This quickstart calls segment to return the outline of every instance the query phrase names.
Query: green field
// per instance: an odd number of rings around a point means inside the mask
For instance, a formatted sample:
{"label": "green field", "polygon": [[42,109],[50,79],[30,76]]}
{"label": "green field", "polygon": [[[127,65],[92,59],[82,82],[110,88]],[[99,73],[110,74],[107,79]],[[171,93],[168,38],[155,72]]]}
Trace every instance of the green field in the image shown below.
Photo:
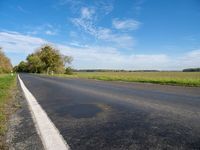
{"label": "green field", "polygon": [[95,79],[99,80],[112,81],[117,81],[136,82],[150,83],[165,84],[175,85],[188,86],[200,86],[200,72],[76,72],[72,75],[55,75],[58,76],[67,77],[80,78]]}
{"label": "green field", "polygon": [[9,104],[11,101],[11,96],[12,98],[11,91],[11,90],[15,88],[16,84],[15,85],[16,81],[15,83],[16,79],[16,76],[13,76],[6,74],[2,75],[0,75],[0,135],[3,135],[5,133],[6,129],[6,123],[8,118],[7,118],[9,113],[10,113],[8,109],[10,107]]}

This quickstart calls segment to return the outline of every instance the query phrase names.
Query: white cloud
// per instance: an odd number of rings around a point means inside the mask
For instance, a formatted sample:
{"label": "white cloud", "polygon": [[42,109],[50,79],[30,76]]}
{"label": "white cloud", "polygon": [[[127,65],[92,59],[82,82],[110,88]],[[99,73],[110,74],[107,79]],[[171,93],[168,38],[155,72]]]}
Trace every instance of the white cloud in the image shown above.
{"label": "white cloud", "polygon": [[[82,45],[79,43],[65,44],[53,43],[59,49],[60,49],[63,54],[69,55],[74,57],[73,66],[78,69],[99,69],[97,68],[106,69],[137,69],[135,70],[142,69],[140,70],[147,69],[151,69],[172,70],[179,69],[179,70],[190,67],[199,67],[200,61],[200,50],[194,50],[176,57],[171,57],[165,54],[136,54],[132,53],[128,54],[121,53],[117,48],[105,46],[100,46]],[[7,32],[3,31],[5,32],[0,32],[0,45],[6,53],[18,53],[27,55],[31,53],[36,49],[42,45],[49,42],[41,38],[24,35],[17,32]],[[18,56],[12,56],[11,60],[16,60]],[[17,63],[22,60],[18,59]]]}
{"label": "white cloud", "polygon": [[82,69],[133,69],[158,69],[167,62],[168,62],[168,56],[162,54],[154,55],[141,55],[131,54],[129,55],[120,53],[116,48],[99,46],[93,47],[91,46],[79,48],[72,47],[65,45],[57,45],[59,49],[61,49],[64,54],[73,56],[74,57],[74,61],[73,63],[75,68]]}
{"label": "white cloud", "polygon": [[134,30],[138,29],[141,23],[140,22],[133,19],[120,20],[116,18],[114,19],[113,19],[112,23],[114,28],[119,29],[123,29]]}
{"label": "white cloud", "polygon": [[91,8],[84,7],[81,9],[80,16],[81,17],[75,18],[72,19],[72,23],[78,27],[79,27],[85,31],[86,32],[92,35],[96,36],[96,32],[97,32],[96,30],[93,21],[94,23],[94,16],[95,10]]}
{"label": "white cloud", "polygon": [[23,53],[27,54],[31,52],[35,49],[43,44],[48,43],[46,40],[39,38],[31,36],[21,34],[17,32],[0,32],[0,44],[5,50],[5,52]]}
{"label": "white cloud", "polygon": [[47,30],[46,29],[45,34],[50,35],[56,35],[56,32],[55,31]]}
{"label": "white cloud", "polygon": [[119,34],[113,33],[110,29],[104,28],[102,28],[98,30],[97,33],[97,37],[100,39],[107,41],[113,42],[119,45],[116,46],[128,48],[133,47],[133,46],[135,42],[134,38],[131,36],[127,34]]}
{"label": "white cloud", "polygon": [[[91,5],[87,3],[87,7],[84,8],[86,8],[92,6],[92,8],[96,9],[99,14],[100,12],[102,18],[104,15],[108,15],[114,8],[113,4],[114,2],[114,0],[101,0],[99,1],[93,1],[93,4]],[[68,5],[70,8],[72,13],[77,14],[77,13],[82,7],[86,5],[82,0],[59,0],[59,5],[63,6],[64,5]]]}
{"label": "white cloud", "polygon": [[81,9],[81,14],[79,18],[73,18],[72,21],[73,24],[78,27],[82,30],[83,30],[87,33],[93,36],[97,39],[102,40],[105,42],[110,42],[113,44],[114,44],[119,47],[128,48],[133,47],[135,41],[133,37],[127,34],[121,33],[115,33],[110,29],[102,27],[97,27],[94,22],[95,18],[94,13],[95,15],[95,10],[84,7],[84,8]]}
{"label": "white cloud", "polygon": [[70,37],[75,38],[79,37],[78,33],[74,31],[70,31],[69,33]]}
{"label": "white cloud", "polygon": [[[200,48],[199,50],[195,50],[190,52],[185,55],[190,58],[195,58],[193,59],[198,58],[200,58]],[[200,62],[200,59],[199,60]]]}
{"label": "white cloud", "polygon": [[80,8],[80,7],[84,5],[84,2],[81,0],[58,0],[58,5],[56,6],[54,5],[55,8],[57,8],[57,7],[66,5],[69,6],[70,10],[74,13],[76,13]]}
{"label": "white cloud", "polygon": [[196,49],[198,50],[193,50],[189,52],[184,54],[178,58],[178,60],[174,63],[178,63],[176,64],[181,67],[184,66],[185,68],[200,67],[200,49]]}
{"label": "white cloud", "polygon": [[72,20],[72,21],[74,24],[75,25],[78,27],[82,30],[82,29],[86,32],[94,36],[98,35],[97,34],[97,31],[94,26],[92,22],[92,21],[82,18],[75,18],[73,19]]}
{"label": "white cloud", "polygon": [[27,32],[27,34],[34,35],[44,34],[49,35],[55,35],[57,34],[59,30],[58,27],[56,27],[50,24],[42,24],[42,25],[31,27],[33,26],[27,26],[24,28],[29,30],[29,32]]}
{"label": "white cloud", "polygon": [[94,10],[90,8],[84,7],[81,9],[81,17],[87,19],[92,19],[92,16],[94,12]]}
{"label": "white cloud", "polygon": [[105,1],[102,0],[100,1],[95,1],[96,3],[96,7],[98,10],[98,12],[100,12],[102,16],[107,15],[113,11],[114,7],[114,1],[112,0],[103,0]]}

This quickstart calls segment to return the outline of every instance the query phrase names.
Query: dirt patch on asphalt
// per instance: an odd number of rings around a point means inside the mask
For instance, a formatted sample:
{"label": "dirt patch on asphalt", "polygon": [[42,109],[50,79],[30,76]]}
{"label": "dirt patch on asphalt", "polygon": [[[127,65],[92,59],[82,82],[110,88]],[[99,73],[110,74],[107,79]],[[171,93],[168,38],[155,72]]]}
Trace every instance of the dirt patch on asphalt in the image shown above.
{"label": "dirt patch on asphalt", "polygon": [[85,103],[87,104],[75,104],[66,106],[62,108],[58,108],[60,109],[56,111],[55,114],[51,114],[50,118],[51,117],[59,119],[63,120],[61,121],[64,122],[68,122],[68,126],[72,126],[72,128],[75,124],[79,124],[80,128],[82,126],[88,125],[95,124],[95,122],[103,122],[109,120],[110,120],[111,116],[115,113],[114,109],[110,106],[102,103],[93,103],[89,104]]}
{"label": "dirt patch on asphalt", "polygon": [[66,113],[70,114],[72,117],[77,118],[90,118],[94,116],[102,111],[99,107],[93,104],[75,104],[77,105],[73,105],[66,107]]}

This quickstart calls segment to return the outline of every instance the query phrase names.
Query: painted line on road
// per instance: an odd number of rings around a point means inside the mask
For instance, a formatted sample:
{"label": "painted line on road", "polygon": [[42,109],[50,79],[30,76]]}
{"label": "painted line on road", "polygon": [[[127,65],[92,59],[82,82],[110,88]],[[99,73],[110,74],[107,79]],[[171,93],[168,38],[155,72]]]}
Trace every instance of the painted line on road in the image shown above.
{"label": "painted line on road", "polygon": [[21,87],[24,93],[25,97],[28,102],[30,111],[36,127],[38,133],[46,150],[70,150],[70,148],[68,144],[66,142],[53,123],[39,104],[36,99],[27,88],[24,84],[19,75],[18,74],[18,78],[20,82]]}

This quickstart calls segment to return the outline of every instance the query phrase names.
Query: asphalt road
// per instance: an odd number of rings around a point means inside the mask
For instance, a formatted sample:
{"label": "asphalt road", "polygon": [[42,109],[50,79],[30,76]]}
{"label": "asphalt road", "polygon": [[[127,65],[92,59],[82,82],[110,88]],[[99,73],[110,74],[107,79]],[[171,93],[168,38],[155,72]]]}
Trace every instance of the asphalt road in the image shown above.
{"label": "asphalt road", "polygon": [[25,74],[19,75],[27,87],[32,93],[58,129],[71,148],[73,150],[104,150],[149,149],[200,149],[200,88],[184,87],[149,84],[98,81],[82,79],[68,79],[51,77],[47,77]]}

